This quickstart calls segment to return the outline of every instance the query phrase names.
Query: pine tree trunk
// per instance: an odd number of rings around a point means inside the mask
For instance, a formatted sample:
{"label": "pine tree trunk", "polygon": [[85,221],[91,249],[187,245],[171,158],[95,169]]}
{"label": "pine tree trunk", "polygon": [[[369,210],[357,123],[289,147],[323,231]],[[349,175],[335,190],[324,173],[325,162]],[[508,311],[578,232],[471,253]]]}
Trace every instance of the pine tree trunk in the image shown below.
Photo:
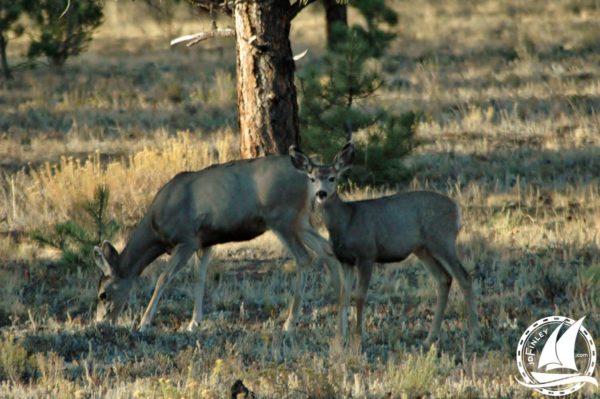
{"label": "pine tree trunk", "polygon": [[7,41],[5,37],[1,32],[0,34],[0,55],[2,68],[4,76],[7,80],[11,78],[11,73],[10,68],[8,64],[7,55],[6,53]]}
{"label": "pine tree trunk", "polygon": [[241,141],[241,157],[250,158],[273,154],[286,154],[290,145],[299,143],[299,127],[296,88],[294,82],[294,73],[295,67],[289,38],[291,19],[289,13],[289,0],[248,0],[235,2],[234,17],[236,34],[237,88]]}
{"label": "pine tree trunk", "polygon": [[343,24],[344,26],[348,26],[347,17],[347,5],[338,3],[336,0],[324,0],[324,4],[326,16],[326,30],[327,44],[328,48],[332,48],[335,43],[333,37],[332,33],[334,24],[339,23]]}

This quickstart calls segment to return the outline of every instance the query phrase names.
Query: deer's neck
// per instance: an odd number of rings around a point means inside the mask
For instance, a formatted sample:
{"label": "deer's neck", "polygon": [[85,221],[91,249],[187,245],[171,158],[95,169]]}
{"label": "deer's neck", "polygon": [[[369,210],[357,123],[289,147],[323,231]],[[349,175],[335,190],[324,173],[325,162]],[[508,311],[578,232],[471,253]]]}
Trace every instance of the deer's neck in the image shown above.
{"label": "deer's neck", "polygon": [[341,235],[350,221],[351,217],[351,209],[350,205],[340,199],[337,193],[335,193],[327,200],[323,206],[323,220],[330,234],[330,237],[334,240]]}
{"label": "deer's neck", "polygon": [[147,215],[140,222],[131,234],[125,247],[119,257],[119,273],[124,277],[131,278],[138,277],[148,265],[159,256],[165,252],[165,247],[161,243],[157,235],[152,228],[150,219]]}

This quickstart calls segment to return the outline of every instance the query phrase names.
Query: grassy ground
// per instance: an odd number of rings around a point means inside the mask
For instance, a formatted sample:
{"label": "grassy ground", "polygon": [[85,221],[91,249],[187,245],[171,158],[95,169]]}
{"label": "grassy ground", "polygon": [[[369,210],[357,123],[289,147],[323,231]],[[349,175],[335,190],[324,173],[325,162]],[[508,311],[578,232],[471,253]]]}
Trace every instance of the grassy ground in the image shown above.
{"label": "grassy ground", "polygon": [[[438,349],[424,353],[418,346],[428,331],[435,302],[434,282],[417,260],[377,268],[370,290],[366,324],[368,335],[361,351],[353,344],[341,351],[333,336],[335,313],[328,280],[321,271],[311,272],[299,329],[290,337],[281,332],[294,265],[271,234],[250,242],[219,247],[212,265],[205,302],[206,319],[197,333],[180,332],[191,316],[191,272],[184,269],[163,298],[152,330],[143,334],[132,330],[151,294],[153,284],[165,260],[161,258],[146,271],[134,289],[130,304],[116,326],[93,326],[90,322],[99,270],[66,273],[56,267],[56,254],[32,244],[25,233],[68,219],[76,203],[91,195],[99,182],[111,187],[111,211],[124,227],[116,243],[122,249],[128,228],[136,223],[156,190],[176,172],[237,157],[233,43],[227,40],[189,49],[167,49],[168,33],[149,22],[133,22],[137,4],[108,3],[107,20],[87,54],[71,61],[62,72],[41,67],[18,72],[16,81],[0,86],[0,397],[226,397],[233,381],[239,378],[262,398],[340,397],[529,397],[533,393],[519,386],[514,352],[520,335],[535,319],[554,314],[577,318],[587,315],[585,325],[594,337],[600,337],[600,188],[600,120],[596,111],[600,103],[600,2],[589,0],[537,2],[483,0],[478,2],[428,0],[420,3],[392,2],[400,14],[397,42],[380,66],[387,76],[388,87],[376,100],[394,111],[423,110],[428,118],[417,128],[421,146],[406,162],[415,177],[399,190],[427,187],[450,194],[462,207],[464,228],[458,240],[462,260],[474,276],[482,330],[482,348],[468,348],[462,295],[454,286]],[[322,14],[308,10],[295,22],[292,40],[296,51],[311,50],[297,68],[322,53]],[[210,23],[186,19],[180,29],[185,33],[208,27]],[[353,198],[381,195],[378,189],[347,192]],[[25,43],[15,42],[9,51],[17,62]],[[597,392],[585,387],[578,396],[592,397]]]}

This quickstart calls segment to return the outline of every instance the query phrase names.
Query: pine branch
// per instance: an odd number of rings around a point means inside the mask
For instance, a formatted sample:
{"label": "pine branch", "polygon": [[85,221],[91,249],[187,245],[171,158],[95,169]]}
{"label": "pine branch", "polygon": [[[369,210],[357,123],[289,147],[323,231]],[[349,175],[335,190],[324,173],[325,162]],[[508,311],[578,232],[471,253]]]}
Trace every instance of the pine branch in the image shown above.
{"label": "pine branch", "polygon": [[298,0],[294,3],[290,5],[289,12],[289,16],[290,20],[294,19],[301,11],[309,5],[313,3],[318,0]]}
{"label": "pine branch", "polygon": [[210,31],[187,35],[181,36],[170,41],[170,45],[173,46],[180,43],[187,42],[185,46],[189,47],[198,43],[205,40],[213,38],[230,37],[235,36],[235,30],[231,28],[225,28],[221,29],[217,29]]}
{"label": "pine branch", "polygon": [[209,13],[213,13],[214,11],[219,10],[230,16],[233,14],[234,1],[224,0],[188,0],[191,4],[196,6],[200,8]]}
{"label": "pine branch", "polygon": [[46,233],[44,233],[38,230],[36,230],[30,234],[31,239],[41,244],[55,248],[61,250],[63,249],[61,245],[60,240],[57,241],[56,238]]}
{"label": "pine branch", "polygon": [[93,242],[91,238],[84,228],[75,222],[71,220],[67,221],[67,222],[56,225],[55,227],[56,233],[66,240],[70,239],[78,243],[83,244],[88,244]]}

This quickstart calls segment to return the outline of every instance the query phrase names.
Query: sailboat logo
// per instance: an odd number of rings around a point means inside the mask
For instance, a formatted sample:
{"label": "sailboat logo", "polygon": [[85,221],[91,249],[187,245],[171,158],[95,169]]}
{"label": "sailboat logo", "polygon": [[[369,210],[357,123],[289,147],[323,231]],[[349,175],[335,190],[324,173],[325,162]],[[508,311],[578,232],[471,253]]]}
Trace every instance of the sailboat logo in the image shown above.
{"label": "sailboat logo", "polygon": [[554,396],[560,396],[572,393],[583,387],[587,382],[598,387],[598,382],[593,376],[596,363],[596,351],[594,343],[588,331],[583,326],[584,317],[576,321],[562,316],[554,316],[539,320],[530,326],[521,337],[517,351],[517,362],[523,381],[516,379],[520,384],[544,394]]}

